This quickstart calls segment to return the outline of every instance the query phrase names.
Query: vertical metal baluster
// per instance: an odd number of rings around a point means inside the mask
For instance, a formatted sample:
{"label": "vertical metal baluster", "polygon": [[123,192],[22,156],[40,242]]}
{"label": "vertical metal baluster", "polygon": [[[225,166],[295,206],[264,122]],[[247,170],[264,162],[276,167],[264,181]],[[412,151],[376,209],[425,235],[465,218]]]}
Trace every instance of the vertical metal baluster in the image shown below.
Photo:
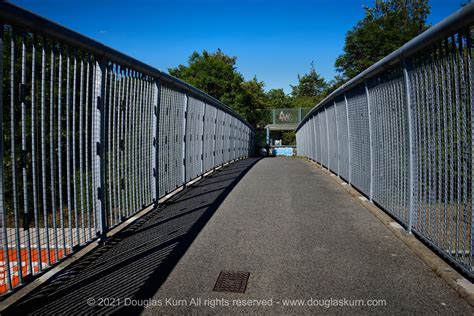
{"label": "vertical metal baluster", "polygon": [[113,120],[112,116],[114,112],[113,109],[113,102],[115,90],[114,87],[114,75],[113,70],[111,66],[106,69],[108,81],[107,85],[108,89],[108,96],[107,100],[108,104],[108,119],[107,136],[108,140],[107,161],[106,168],[108,169],[108,173],[107,182],[109,185],[107,188],[109,202],[108,203],[110,227],[114,225],[114,214],[113,191],[114,187],[113,174],[113,161],[112,157],[113,151],[113,143],[112,139],[113,135]]}
{"label": "vertical metal baluster", "polygon": [[[66,170],[67,174],[66,179],[67,201],[68,215],[69,237],[69,245],[71,253],[74,246],[73,221],[73,209],[72,202],[71,181],[72,177],[71,172],[71,146],[70,142],[71,134],[70,132],[71,128],[70,120],[71,122],[70,112],[72,111],[71,107],[70,82],[70,52],[68,47],[67,51],[66,64]],[[61,173],[59,176],[61,177]],[[60,131],[57,132],[60,133]]]}
{"label": "vertical metal baluster", "polygon": [[84,212],[84,176],[86,172],[83,158],[84,152],[84,139],[83,134],[84,132],[83,128],[84,122],[84,54],[82,54],[80,58],[80,68],[79,101],[79,167],[80,175],[79,173],[80,199],[82,233],[82,236],[85,243],[89,240],[86,237],[86,230]]}
{"label": "vertical metal baluster", "polygon": [[437,125],[437,131],[436,135],[438,151],[437,162],[438,172],[437,183],[438,185],[436,202],[439,215],[437,219],[437,243],[439,247],[442,243],[441,237],[442,227],[442,214],[441,213],[443,210],[441,206],[442,199],[443,183],[442,178],[444,178],[444,174],[441,167],[442,163],[442,141],[441,143],[442,135],[442,131],[444,128],[441,123],[441,111],[444,111],[440,93],[442,89],[442,84],[439,80],[440,66],[440,49],[439,45],[436,49],[435,64],[435,68],[434,79],[436,90],[436,98],[435,105],[436,103]]}
{"label": "vertical metal baluster", "polygon": [[[443,123],[443,147],[444,155],[443,170],[444,198],[443,218],[444,216],[443,239],[443,249],[447,248],[448,239],[447,234],[447,220],[448,198],[448,189],[447,185],[448,179],[448,153],[447,148],[448,134],[447,111],[448,113],[447,104],[446,93],[445,89],[442,89],[442,99]],[[442,85],[446,84],[446,66],[447,60],[446,51],[443,49],[441,52],[442,59],[441,64],[441,83]],[[446,45],[446,43],[443,44]]]}
{"label": "vertical metal baluster", "polygon": [[[340,157],[339,140],[338,125],[337,116],[337,105],[335,101],[336,100],[333,100],[334,108],[335,123],[336,143],[336,152],[337,164],[336,171],[338,176],[340,177]],[[312,156],[314,151],[315,150],[312,150]],[[311,140],[311,143],[313,143],[313,140]]]}
{"label": "vertical metal baluster", "polygon": [[451,45],[447,47],[448,50],[447,55],[448,59],[447,70],[448,85],[447,89],[448,93],[449,107],[448,106],[449,112],[449,132],[450,140],[449,138],[450,148],[449,152],[450,178],[449,182],[450,192],[450,219],[449,217],[450,225],[450,230],[451,236],[449,237],[450,243],[448,251],[451,252],[453,249],[453,237],[455,238],[454,243],[456,245],[457,236],[453,234],[453,216],[455,212],[454,207],[455,202],[454,199],[454,190],[453,192],[455,178],[454,177],[454,157],[453,157],[455,149],[454,146],[454,139],[453,135],[454,127],[453,125],[454,115],[453,111],[454,107],[452,103],[453,102],[452,91],[453,89],[452,84],[453,76],[451,73],[451,65],[455,64],[453,56],[451,58],[452,50],[450,49]]}
{"label": "vertical metal baluster", "polygon": [[[139,209],[143,208],[145,203],[144,194],[144,185],[138,185],[138,182],[145,181],[146,177],[143,176],[144,166],[144,162],[147,158],[144,144],[143,145],[144,136],[143,132],[144,132],[146,125],[143,114],[145,113],[145,104],[146,98],[144,84],[144,79],[142,74],[139,79],[139,93],[138,97],[140,101],[137,108],[138,112],[137,119],[137,131],[139,138],[137,136],[137,145],[138,143],[137,154],[139,155],[137,158],[138,167],[137,174],[137,185],[139,188],[140,198],[139,205]],[[147,185],[147,183],[144,184]]]}
{"label": "vertical metal baluster", "polygon": [[204,139],[206,130],[205,126],[206,120],[206,113],[207,107],[205,103],[203,104],[204,110],[203,108],[202,124],[201,149],[200,174],[203,175],[205,171],[204,164]]}
{"label": "vertical metal baluster", "polygon": [[91,199],[92,205],[91,214],[93,225],[95,232],[96,237],[98,232],[97,211],[97,194],[98,196],[96,181],[96,159],[95,155],[97,147],[96,138],[96,117],[97,95],[96,88],[97,69],[96,71],[97,66],[95,58],[91,56],[90,60],[91,66],[91,86],[90,125],[91,132],[90,139],[91,149],[90,155],[91,177]]}
{"label": "vertical metal baluster", "polygon": [[141,175],[142,164],[145,157],[143,155],[143,147],[141,147],[141,132],[143,129],[143,121],[141,121],[141,117],[143,109],[144,103],[143,96],[143,76],[140,74],[138,74],[137,81],[137,97],[136,120],[136,136],[135,134],[136,148],[135,154],[136,160],[136,172],[137,198],[137,211],[141,209],[143,204],[142,202],[143,196],[143,184],[139,183],[142,180]]}
{"label": "vertical metal baluster", "polygon": [[187,147],[188,145],[186,141],[186,130],[188,122],[188,117],[187,119],[188,113],[188,108],[189,102],[188,100],[189,98],[187,94],[185,94],[184,103],[184,111],[182,129],[183,127],[183,139],[179,141],[183,141],[182,150],[182,155],[183,159],[182,162],[183,166],[182,181],[183,185],[186,186],[187,179],[186,154]]}
{"label": "vertical metal baluster", "polygon": [[369,197],[371,202],[373,197],[373,192],[374,174],[373,161],[374,157],[373,156],[372,125],[372,113],[371,115],[372,108],[369,91],[367,84],[366,82],[365,85],[365,89],[367,102],[368,112],[368,122],[369,136],[370,158],[370,182]]}
{"label": "vertical metal baluster", "polygon": [[111,200],[111,205],[115,205],[115,219],[116,223],[120,223],[120,215],[119,213],[120,209],[118,199],[118,185],[119,179],[117,175],[117,171],[118,165],[117,160],[117,149],[118,147],[117,136],[120,128],[118,126],[118,101],[117,101],[119,97],[118,92],[118,74],[117,70],[119,66],[115,65],[113,71],[113,104],[110,110],[112,117],[112,129],[108,132],[112,134],[111,147],[111,159],[108,163],[112,165],[112,172],[111,176],[113,180],[112,181],[110,189],[113,193]]}
{"label": "vertical metal baluster", "polygon": [[161,90],[159,81],[155,80],[153,83],[154,98],[153,107],[154,107],[153,130],[154,134],[153,143],[154,148],[153,149],[154,159],[153,157],[154,169],[153,171],[155,184],[153,185],[154,193],[153,192],[155,206],[157,206],[160,195],[160,172],[159,151],[159,145],[160,137],[159,130],[160,118],[160,96]]}
{"label": "vertical metal baluster", "polygon": [[50,252],[50,246],[49,229],[48,218],[47,195],[47,184],[46,163],[47,159],[46,142],[46,114],[45,97],[46,99],[45,85],[46,77],[45,79],[46,67],[46,42],[43,38],[42,46],[41,59],[42,59],[41,66],[41,165],[42,187],[43,216],[43,223],[45,231],[45,235],[46,255],[49,266],[52,264]]}
{"label": "vertical metal baluster", "polygon": [[[327,107],[325,107],[324,110],[325,121],[326,131],[326,141],[327,159],[327,170],[330,171],[330,153],[329,134],[329,128],[327,112]],[[308,137],[306,133],[306,142],[308,145]],[[306,151],[306,157],[307,155],[307,149]]]}
{"label": "vertical metal baluster", "polygon": [[152,106],[153,96],[151,88],[151,83],[147,77],[145,82],[146,100],[146,105],[144,115],[144,119],[146,124],[145,137],[145,145],[146,153],[145,151],[146,159],[146,163],[143,171],[146,178],[146,182],[147,184],[146,189],[146,193],[145,204],[150,204],[152,197],[151,191],[152,187],[152,180],[153,176],[151,172],[151,158],[152,154],[151,147],[152,117],[152,112],[151,110]]}
{"label": "vertical metal baluster", "polygon": [[[4,203],[5,199],[4,188],[4,120],[3,116],[4,112],[3,107],[4,109],[3,89],[4,85],[2,84],[0,87],[0,202],[1,220],[3,239],[3,256],[5,272],[6,282],[9,290],[12,290],[12,285],[10,265],[10,258],[9,254],[7,222],[6,216],[7,216],[5,207]],[[5,33],[4,25],[0,23],[0,28],[1,32],[0,37],[0,53],[2,57],[4,53],[4,39],[3,37]],[[4,59],[0,57],[0,78],[3,82],[3,63]]]}
{"label": "vertical metal baluster", "polygon": [[121,164],[123,164],[122,150],[121,147],[123,128],[123,96],[122,94],[124,83],[123,71],[121,67],[117,72],[118,74],[118,91],[116,108],[117,114],[117,123],[116,130],[117,128],[116,139],[116,187],[117,201],[119,221],[121,221],[123,217],[123,194],[121,190]]}
{"label": "vertical metal baluster", "polygon": [[131,157],[130,164],[131,162],[131,176],[133,197],[132,202],[132,207],[131,211],[133,215],[137,211],[138,199],[138,190],[137,185],[136,166],[137,163],[136,158],[136,150],[137,152],[136,143],[136,137],[137,123],[136,119],[138,106],[137,89],[138,84],[137,73],[136,71],[133,71],[132,84],[132,98],[131,119],[131,128],[132,126],[131,135],[131,149],[130,153]]}
{"label": "vertical metal baluster", "polygon": [[[58,157],[58,181],[59,203],[59,210],[61,231],[62,235],[63,251],[66,252],[66,238],[64,222],[63,211],[63,201],[62,178],[63,173],[62,166],[62,104],[62,66],[62,47],[58,54],[59,61],[58,70],[58,105],[57,128],[57,133],[58,149],[57,153]],[[57,249],[57,255],[56,260],[60,259],[59,258],[59,249]]]}
{"label": "vertical metal baluster", "polygon": [[[31,254],[31,244],[29,226],[29,215],[28,192],[27,165],[26,157],[27,153],[26,119],[27,114],[26,111],[26,85],[26,47],[25,43],[27,37],[23,34],[21,41],[21,80],[20,85],[19,98],[21,109],[21,150],[22,170],[23,192],[24,220],[23,228],[24,232],[24,238],[26,242],[27,265],[26,274],[33,273]],[[23,269],[23,262],[18,265],[18,269]]]}
{"label": "vertical metal baluster", "polygon": [[23,272],[21,266],[22,261],[21,256],[21,241],[20,237],[19,212],[18,198],[17,185],[17,173],[16,166],[15,147],[16,143],[15,134],[15,75],[15,39],[16,35],[14,31],[11,31],[11,36],[10,73],[10,122],[11,144],[11,153],[12,175],[12,184],[14,213],[15,229],[16,240],[17,256],[17,262],[19,281],[20,284],[23,283]]}
{"label": "vertical metal baluster", "polygon": [[214,130],[212,136],[213,134],[213,161],[212,168],[215,168],[216,166],[216,138],[217,120],[217,114],[218,112],[216,107],[215,109],[215,116],[213,121],[214,123]]}
{"label": "vertical metal baluster", "polygon": [[149,146],[149,133],[151,128],[149,124],[150,123],[149,116],[150,93],[149,86],[148,78],[144,76],[143,80],[144,90],[144,107],[142,111],[142,125],[143,123],[142,132],[142,140],[144,160],[142,166],[142,173],[145,184],[143,189],[144,195],[142,205],[144,207],[149,204],[150,198],[150,194],[151,176],[149,172],[151,154]]}
{"label": "vertical metal baluster", "polygon": [[73,52],[73,68],[72,107],[71,115],[72,125],[72,152],[71,163],[72,179],[73,183],[72,188],[72,194],[74,213],[74,219],[76,231],[77,245],[81,245],[80,231],[80,227],[78,217],[78,206],[77,202],[78,198],[77,189],[77,182],[76,171],[77,167],[76,158],[76,99],[76,91],[77,87],[76,83],[77,79],[77,61],[76,52]]}
{"label": "vertical metal baluster", "polygon": [[150,181],[149,190],[149,203],[154,203],[155,197],[155,192],[154,192],[156,184],[155,182],[153,170],[155,165],[155,161],[156,157],[154,153],[155,150],[154,145],[154,137],[156,128],[155,121],[155,103],[156,105],[154,79],[149,77],[148,81],[149,97],[148,114],[147,118],[149,121],[148,149],[149,153],[148,173]]}
{"label": "vertical metal baluster", "polygon": [[432,87],[428,68],[429,64],[428,58],[429,57],[425,56],[424,75],[423,81],[425,82],[424,91],[425,99],[424,97],[425,113],[425,140],[427,143],[427,165],[428,163],[427,172],[427,222],[428,224],[427,231],[425,230],[427,238],[431,238],[432,234],[432,208],[433,204],[432,197],[432,166],[433,162],[432,151],[432,141],[431,118],[431,113],[430,109],[431,105]]}
{"label": "vertical metal baluster", "polygon": [[[458,34],[459,67],[460,79],[460,89],[462,94],[461,99],[462,97],[459,114],[461,117],[461,123],[457,123],[462,126],[460,127],[462,131],[459,135],[463,138],[459,141],[462,145],[462,151],[457,154],[462,157],[462,210],[462,253],[462,263],[465,264],[466,257],[467,218],[468,220],[467,214],[468,206],[467,202],[468,198],[467,193],[468,184],[467,179],[467,167],[468,153],[467,148],[469,143],[466,119],[467,112],[463,105],[468,103],[468,97],[466,89],[467,83],[465,69],[467,46],[463,46],[463,37],[467,37],[466,33],[463,32]],[[457,200],[461,199],[459,196]]]}
{"label": "vertical metal baluster", "polygon": [[127,119],[128,131],[126,139],[127,145],[127,164],[126,168],[127,172],[127,189],[129,196],[129,203],[127,212],[128,216],[134,213],[134,194],[133,171],[133,115],[133,111],[135,106],[134,101],[134,95],[133,91],[134,81],[134,77],[133,71],[129,70],[128,87],[128,108]]}
{"label": "vertical metal baluster", "polygon": [[124,109],[124,131],[123,140],[124,144],[123,175],[123,180],[122,185],[125,191],[125,198],[126,216],[129,217],[130,213],[131,206],[130,175],[129,177],[130,165],[129,161],[130,143],[130,110],[131,106],[130,95],[130,88],[131,84],[130,71],[131,70],[127,69],[125,75],[125,85],[124,98],[125,102]]}
{"label": "vertical metal baluster", "polygon": [[425,225],[427,217],[427,201],[428,173],[427,162],[428,158],[427,131],[426,125],[427,121],[426,116],[426,104],[425,91],[426,91],[424,74],[425,70],[425,59],[422,57],[420,61],[419,82],[420,86],[418,108],[420,120],[419,121],[421,131],[420,132],[420,138],[422,147],[421,151],[423,154],[420,158],[422,159],[420,164],[421,168],[420,168],[422,176],[421,180],[423,184],[421,194],[421,205],[420,209],[421,213],[419,232],[424,235],[426,235],[426,227]]}
{"label": "vertical metal baluster", "polygon": [[84,136],[85,174],[84,173],[85,180],[86,202],[86,208],[87,216],[89,241],[93,238],[92,234],[91,213],[91,203],[90,198],[91,194],[90,181],[91,183],[90,175],[90,171],[89,171],[91,167],[89,157],[89,124],[90,120],[89,109],[89,98],[90,76],[90,56],[87,56],[87,62],[85,84],[85,98],[84,111],[85,125]]}
{"label": "vertical metal baluster", "polygon": [[54,142],[55,135],[54,114],[55,107],[54,104],[55,99],[54,94],[55,91],[54,86],[54,77],[56,58],[54,54],[54,42],[51,47],[51,72],[50,87],[49,98],[50,102],[49,123],[49,141],[50,147],[49,157],[51,164],[51,173],[50,177],[51,181],[51,207],[53,211],[53,228],[54,250],[55,255],[54,262],[57,262],[59,257],[59,246],[58,233],[57,220],[56,189],[56,171],[55,167],[56,163],[56,158]]}
{"label": "vertical metal baluster", "polygon": [[105,183],[105,165],[106,146],[105,135],[106,111],[105,109],[106,105],[105,94],[106,96],[107,71],[103,60],[95,60],[95,66],[94,97],[93,102],[94,122],[93,124],[94,130],[95,158],[94,156],[95,182],[95,189],[94,200],[96,200],[96,206],[95,210],[96,218],[96,222],[98,226],[96,230],[99,238],[102,240],[106,237],[107,224],[106,214],[106,201],[105,192],[106,188]]}
{"label": "vertical metal baluster", "polygon": [[133,105],[131,115],[132,113],[132,125],[131,144],[132,150],[131,150],[132,182],[133,197],[132,212],[133,215],[138,209],[139,192],[137,182],[137,156],[136,158],[137,150],[137,131],[138,127],[137,122],[137,116],[139,107],[138,90],[139,83],[138,82],[138,73],[135,71],[133,71],[132,99]]}
{"label": "vertical metal baluster", "polygon": [[38,206],[38,191],[36,157],[36,113],[37,111],[35,102],[36,100],[36,55],[36,37],[33,37],[32,42],[32,72],[31,79],[32,77],[31,86],[31,107],[32,111],[31,118],[31,137],[32,159],[32,179],[33,201],[33,208],[35,225],[36,229],[37,251],[37,262],[39,271],[42,271],[41,252],[40,227],[39,219]]}
{"label": "vertical metal baluster", "polygon": [[462,137],[460,126],[461,128],[461,123],[459,118],[461,111],[461,102],[459,94],[460,87],[459,84],[459,56],[456,52],[456,35],[452,35],[453,74],[454,78],[455,102],[454,112],[455,114],[454,123],[456,126],[456,137],[455,139],[456,147],[455,151],[456,155],[457,178],[456,176],[457,181],[456,185],[457,187],[455,208],[456,224],[456,231],[454,249],[454,256],[457,262],[459,257],[460,235],[460,218],[461,212],[460,208],[461,194],[461,182],[462,178],[461,171],[462,173],[461,166],[460,157],[462,153],[461,146],[461,142],[460,138]]}
{"label": "vertical metal baluster", "polygon": [[348,173],[349,173],[348,177],[349,185],[350,185],[352,181],[351,180],[352,167],[351,150],[350,133],[349,114],[348,103],[346,94],[344,92],[344,99],[346,110],[347,130],[348,151],[348,165],[349,163],[348,169]]}

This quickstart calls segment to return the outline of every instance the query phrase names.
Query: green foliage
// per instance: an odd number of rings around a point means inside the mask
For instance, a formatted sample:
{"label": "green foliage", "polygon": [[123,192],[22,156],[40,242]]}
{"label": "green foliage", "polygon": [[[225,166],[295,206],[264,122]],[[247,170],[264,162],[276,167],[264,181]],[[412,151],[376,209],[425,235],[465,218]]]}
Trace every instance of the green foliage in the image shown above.
{"label": "green foliage", "polygon": [[344,53],[338,57],[335,63],[336,69],[342,76],[342,80],[347,80],[355,76],[376,62],[392,52],[422,32],[427,29],[426,19],[430,10],[427,0],[376,0],[373,8],[365,7],[365,17],[360,21],[356,25],[353,29],[346,34]]}
{"label": "green foliage", "polygon": [[180,65],[176,68],[169,69],[169,73],[174,76],[187,82],[211,95],[230,107],[245,118],[252,125],[257,126],[262,120],[263,113],[258,109],[264,109],[266,105],[266,97],[264,89],[264,83],[255,77],[249,81],[245,81],[243,77],[236,69],[236,62],[237,58],[228,56],[219,49],[216,52],[210,53],[205,50],[201,53],[195,52],[189,57],[188,65]]}
{"label": "green foliage", "polygon": [[265,124],[263,115],[263,111],[258,111],[265,108],[267,99],[265,94],[263,81],[258,81],[255,76],[252,80],[243,82],[240,87],[239,93],[237,93],[234,100],[229,100],[226,104],[234,104],[233,108],[244,117],[245,117],[250,124],[254,126],[261,126]]}
{"label": "green foliage", "polygon": [[313,61],[311,64],[310,71],[302,76],[298,75],[298,84],[295,86],[291,86],[292,90],[291,94],[292,98],[293,107],[308,107],[312,108],[327,95],[327,90],[329,86],[327,82],[317,73],[314,67]]}
{"label": "green foliage", "polygon": [[290,108],[294,106],[294,105],[290,96],[286,95],[283,89],[279,88],[280,89],[272,89],[270,90],[266,93],[267,101],[266,107],[270,109],[277,108]]}
{"label": "green foliage", "polygon": [[294,131],[282,131],[282,144],[285,145],[296,145],[296,132]]}

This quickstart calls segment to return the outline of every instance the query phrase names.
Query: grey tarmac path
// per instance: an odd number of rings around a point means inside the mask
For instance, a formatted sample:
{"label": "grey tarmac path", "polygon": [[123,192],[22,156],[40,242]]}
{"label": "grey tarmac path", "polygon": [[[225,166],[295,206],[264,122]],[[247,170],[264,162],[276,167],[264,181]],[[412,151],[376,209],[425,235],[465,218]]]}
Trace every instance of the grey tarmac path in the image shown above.
{"label": "grey tarmac path", "polygon": [[[403,313],[472,315],[474,310],[399,239],[394,236],[372,213],[361,205],[342,187],[327,175],[310,163],[296,158],[266,158],[257,162],[229,194],[210,219],[153,297],[154,303],[163,305],[145,308],[142,314],[241,314],[245,313],[286,314],[372,314]],[[212,292],[216,280],[221,270],[230,270],[250,272],[246,293]],[[366,304],[371,300],[385,300],[386,306],[333,307],[309,306],[319,304],[330,304],[329,299],[348,304],[355,300],[362,300]],[[262,299],[273,306],[238,306],[246,303],[263,304]],[[293,299],[306,306],[284,306]]]}

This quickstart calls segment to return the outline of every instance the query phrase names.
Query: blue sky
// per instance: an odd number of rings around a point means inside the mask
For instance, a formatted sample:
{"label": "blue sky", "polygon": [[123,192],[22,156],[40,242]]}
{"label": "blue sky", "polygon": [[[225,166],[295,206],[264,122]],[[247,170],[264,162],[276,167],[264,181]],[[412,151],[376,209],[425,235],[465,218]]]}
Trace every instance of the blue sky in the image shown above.
{"label": "blue sky", "polygon": [[[250,79],[255,75],[266,83],[266,89],[277,88],[284,88],[286,92],[290,91],[289,85],[297,83],[297,74],[307,73],[311,61],[315,62],[316,70],[329,80],[335,76],[334,61],[343,50],[345,34],[364,14],[363,5],[373,5],[374,0],[226,0],[136,0],[132,1],[116,0],[84,0],[80,1],[64,0],[14,0],[12,2],[79,32],[164,71],[179,64],[185,64],[190,54],[194,51],[222,49],[226,54],[238,57],[237,66],[246,79]],[[456,10],[468,0],[430,0],[431,12],[428,21],[434,25]]]}

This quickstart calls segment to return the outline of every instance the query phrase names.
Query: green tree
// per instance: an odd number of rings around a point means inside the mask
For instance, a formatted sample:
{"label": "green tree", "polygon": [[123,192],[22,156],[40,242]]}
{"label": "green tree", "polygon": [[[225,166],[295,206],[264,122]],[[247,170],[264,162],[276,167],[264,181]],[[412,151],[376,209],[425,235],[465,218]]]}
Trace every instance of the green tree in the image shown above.
{"label": "green tree", "polygon": [[291,107],[293,106],[291,98],[286,94],[285,93],[283,89],[279,88],[280,89],[273,89],[269,90],[266,94],[267,98],[267,107],[271,109],[276,108],[286,108]]}
{"label": "green tree", "polygon": [[219,48],[216,52],[210,53],[205,50],[201,54],[195,51],[188,59],[188,65],[180,65],[176,68],[172,68],[168,69],[170,74],[204,91],[224,103],[235,109],[238,107],[235,103],[237,95],[241,92],[244,79],[242,75],[236,70],[236,62],[237,58],[226,55]]}
{"label": "green tree", "polygon": [[336,70],[341,74],[344,81],[353,77],[398,48],[422,32],[427,29],[426,19],[430,11],[430,7],[427,0],[376,0],[373,8],[365,7],[365,17],[357,23],[355,27],[346,34],[344,53],[337,58],[335,64]]}
{"label": "green tree", "polygon": [[302,76],[298,75],[298,83],[295,87],[291,85],[292,90],[291,94],[292,98],[293,107],[314,107],[317,103],[323,99],[326,94],[328,87],[328,83],[316,72],[313,61],[311,64],[310,71]]}
{"label": "green tree", "polygon": [[251,80],[245,81],[242,75],[237,71],[236,64],[237,58],[226,55],[219,48],[216,52],[210,53],[205,50],[201,53],[195,52],[189,57],[188,65],[180,65],[176,68],[171,68],[168,70],[170,74],[200,89],[219,100],[230,107],[245,118],[251,124],[257,127],[263,124],[264,109],[268,100],[264,90],[264,83],[255,77]]}
{"label": "green tree", "polygon": [[236,111],[246,118],[249,123],[257,128],[261,127],[265,125],[264,113],[263,109],[267,108],[267,97],[264,90],[264,82],[258,80],[255,76],[252,80],[246,81],[241,84],[240,90],[237,94],[234,102]]}

